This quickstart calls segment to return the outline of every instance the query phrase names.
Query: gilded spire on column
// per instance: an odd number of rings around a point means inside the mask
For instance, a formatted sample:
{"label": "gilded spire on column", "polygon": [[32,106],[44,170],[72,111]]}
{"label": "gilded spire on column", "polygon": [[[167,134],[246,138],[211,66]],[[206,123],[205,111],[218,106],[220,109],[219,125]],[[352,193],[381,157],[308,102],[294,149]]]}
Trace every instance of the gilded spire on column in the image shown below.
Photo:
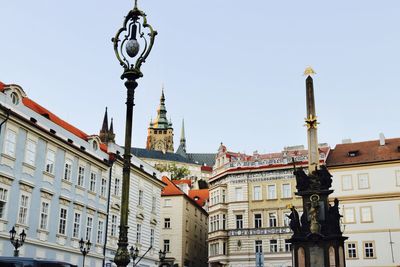
{"label": "gilded spire on column", "polygon": [[304,70],[304,75],[307,76],[306,81],[306,94],[307,116],[305,120],[307,128],[308,138],[308,166],[309,174],[316,170],[319,166],[319,153],[318,148],[317,127],[318,123],[316,114],[314,92],[312,75],[316,74],[314,70],[310,67],[307,67],[305,71]]}

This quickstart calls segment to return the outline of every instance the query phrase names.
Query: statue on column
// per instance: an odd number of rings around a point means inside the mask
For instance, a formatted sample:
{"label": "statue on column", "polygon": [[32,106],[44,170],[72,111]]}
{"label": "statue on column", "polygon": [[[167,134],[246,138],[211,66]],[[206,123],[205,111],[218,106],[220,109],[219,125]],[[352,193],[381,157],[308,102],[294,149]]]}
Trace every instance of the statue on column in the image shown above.
{"label": "statue on column", "polygon": [[311,202],[310,203],[309,215],[310,221],[310,232],[315,234],[316,233],[320,233],[320,227],[321,227],[318,221],[319,211],[319,199],[320,199],[318,195],[315,194],[310,197]]}
{"label": "statue on column", "polygon": [[300,222],[299,215],[297,211],[293,205],[291,208],[291,212],[292,211],[290,215],[286,215],[290,220],[289,226],[295,235],[299,234],[301,229],[300,226]]}

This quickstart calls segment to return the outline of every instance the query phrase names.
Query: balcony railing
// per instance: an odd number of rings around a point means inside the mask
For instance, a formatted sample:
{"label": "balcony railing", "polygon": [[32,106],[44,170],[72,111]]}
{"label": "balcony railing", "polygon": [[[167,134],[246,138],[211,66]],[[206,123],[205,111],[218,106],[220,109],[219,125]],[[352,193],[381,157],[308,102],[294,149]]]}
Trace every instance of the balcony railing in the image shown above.
{"label": "balcony railing", "polygon": [[228,236],[238,236],[257,235],[265,235],[284,234],[288,234],[292,233],[291,229],[288,227],[270,227],[268,228],[257,228],[245,229],[241,229],[229,230],[228,232]]}

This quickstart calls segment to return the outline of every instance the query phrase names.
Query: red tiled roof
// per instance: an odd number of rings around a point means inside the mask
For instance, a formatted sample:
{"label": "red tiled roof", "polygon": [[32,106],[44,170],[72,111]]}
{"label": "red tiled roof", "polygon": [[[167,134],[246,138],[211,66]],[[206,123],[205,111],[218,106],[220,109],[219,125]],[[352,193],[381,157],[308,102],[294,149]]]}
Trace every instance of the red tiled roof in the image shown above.
{"label": "red tiled roof", "polygon": [[212,172],[213,168],[212,166],[201,166],[201,171],[205,171]]}
{"label": "red tiled roof", "polygon": [[209,189],[200,189],[198,190],[189,190],[189,197],[193,199],[196,203],[202,207],[205,205],[209,198]]}
{"label": "red tiled roof", "polygon": [[161,195],[164,196],[170,196],[181,195],[185,195],[185,193],[178,188],[168,177],[164,176],[163,175],[162,180],[166,185],[163,189]]}
{"label": "red tiled roof", "polygon": [[[394,138],[385,140],[385,145],[381,146],[378,140],[359,142],[355,143],[341,144],[336,145],[334,149],[330,151],[327,161],[327,165],[329,169],[329,167],[346,165],[361,164],[378,162],[394,160],[400,160],[400,154],[399,150],[400,144],[400,138]],[[355,153],[355,156],[349,156],[349,152]]]}
{"label": "red tiled roof", "polygon": [[[65,121],[60,118],[51,112],[34,101],[27,97],[23,97],[22,99],[22,103],[27,107],[37,113],[47,118],[54,123],[73,134],[82,139],[86,141],[88,140],[89,135],[88,135],[82,131]],[[107,153],[108,149],[106,144],[102,143],[100,145],[100,149],[105,152]],[[0,81],[0,92],[4,91],[6,85]]]}
{"label": "red tiled roof", "polygon": [[189,185],[190,188],[192,185],[192,184],[191,180],[187,179],[181,179],[179,180],[172,180],[172,182],[176,185],[182,184],[186,184]]}

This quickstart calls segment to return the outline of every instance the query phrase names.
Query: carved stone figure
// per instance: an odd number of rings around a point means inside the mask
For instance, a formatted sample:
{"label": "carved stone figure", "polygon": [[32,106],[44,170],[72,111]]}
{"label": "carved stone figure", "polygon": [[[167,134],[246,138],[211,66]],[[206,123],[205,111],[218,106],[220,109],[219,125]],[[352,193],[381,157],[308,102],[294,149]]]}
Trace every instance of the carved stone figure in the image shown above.
{"label": "carved stone figure", "polygon": [[310,198],[311,201],[310,204],[309,214],[310,218],[310,232],[313,233],[320,233],[320,225],[318,221],[319,209],[319,196],[317,195],[312,195]]}
{"label": "carved stone figure", "polygon": [[329,219],[331,223],[331,232],[335,234],[341,234],[340,224],[340,220],[342,216],[343,217],[339,212],[339,201],[336,197],[334,200],[334,206],[330,206],[329,209]]}
{"label": "carved stone figure", "polygon": [[292,213],[288,216],[289,215],[286,215],[290,220],[289,226],[294,233],[294,235],[296,235],[300,233],[300,224],[299,215],[297,211],[293,205],[291,208]]}
{"label": "carved stone figure", "polygon": [[294,174],[296,178],[296,187],[298,190],[299,191],[304,191],[308,189],[309,189],[309,178],[305,172],[301,169],[296,169],[294,172]]}

